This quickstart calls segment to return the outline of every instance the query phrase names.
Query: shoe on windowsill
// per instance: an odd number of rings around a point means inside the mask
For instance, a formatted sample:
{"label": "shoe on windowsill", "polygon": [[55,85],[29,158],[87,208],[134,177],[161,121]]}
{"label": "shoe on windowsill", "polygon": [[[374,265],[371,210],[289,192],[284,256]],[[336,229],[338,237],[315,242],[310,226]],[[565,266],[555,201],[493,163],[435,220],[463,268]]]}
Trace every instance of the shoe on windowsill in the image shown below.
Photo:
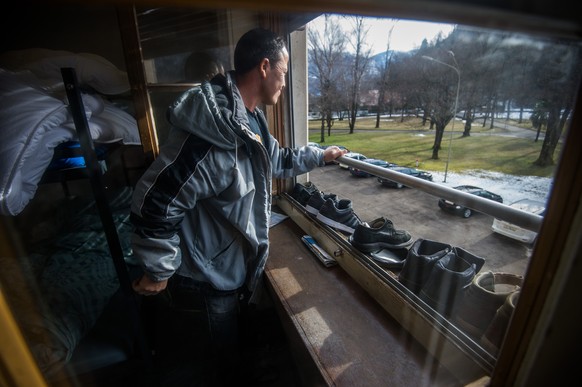
{"label": "shoe on windowsill", "polygon": [[325,194],[320,191],[315,191],[310,197],[305,206],[306,209],[309,214],[317,218],[317,215],[327,199],[333,200],[336,204],[339,200],[336,194]]}
{"label": "shoe on windowsill", "polygon": [[408,252],[407,248],[402,248],[400,249],[383,249],[369,253],[373,260],[377,262],[384,268],[390,270],[400,270],[403,268]]}
{"label": "shoe on windowsill", "polygon": [[312,194],[318,191],[317,187],[311,182],[307,182],[304,184],[296,183],[290,195],[294,199],[298,202],[304,207]]}
{"label": "shoe on windowsill", "polygon": [[353,233],[358,225],[362,223],[362,222],[354,212],[352,206],[351,200],[346,199],[342,199],[336,202],[332,199],[327,199],[321,208],[316,218],[325,224],[333,228],[349,235]]}
{"label": "shoe on windowsill", "polygon": [[454,318],[454,322],[464,331],[474,337],[478,338],[483,334],[494,317],[497,311],[503,304],[508,296],[514,292],[520,290],[523,280],[522,276],[509,273],[487,271],[476,276],[464,295]]}
{"label": "shoe on windowsill", "polygon": [[407,231],[395,229],[393,222],[385,217],[380,217],[369,223],[371,224],[362,223],[357,226],[353,234],[349,239],[350,243],[357,249],[365,253],[368,253],[385,249],[399,249],[408,247],[414,242],[411,235]]}
{"label": "shoe on windowsill", "polygon": [[453,247],[452,250],[435,263],[420,293],[420,298],[438,312],[444,316],[449,317],[456,314],[459,306],[464,299],[476,275],[484,265],[485,259],[459,247]]}
{"label": "shoe on windowsill", "polygon": [[436,241],[420,238],[418,238],[409,249],[408,254],[398,278],[399,282],[416,294],[418,294],[428,279],[434,265],[439,260],[452,250],[452,246],[448,244]]}
{"label": "shoe on windowsill", "polygon": [[496,356],[498,353],[503,343],[508,326],[516,306],[521,291],[518,290],[508,295],[503,304],[496,312],[494,317],[481,338],[481,345],[492,354]]}

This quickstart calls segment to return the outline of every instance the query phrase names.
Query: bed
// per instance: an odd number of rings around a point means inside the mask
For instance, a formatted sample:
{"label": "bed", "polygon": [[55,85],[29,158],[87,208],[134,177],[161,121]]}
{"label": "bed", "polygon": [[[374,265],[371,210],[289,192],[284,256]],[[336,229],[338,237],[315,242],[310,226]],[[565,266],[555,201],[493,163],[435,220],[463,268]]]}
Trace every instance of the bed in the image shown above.
{"label": "bed", "polygon": [[[109,96],[127,92],[127,85],[122,86],[123,74],[114,69],[118,81],[109,89],[103,78],[87,72],[74,55],[69,57],[60,54],[45,61],[46,78],[41,78],[39,70],[20,67],[19,71],[0,69],[0,85],[2,109],[0,113],[1,155],[0,165],[1,173],[0,200],[1,216],[11,220],[25,247],[12,256],[0,256],[0,284],[36,361],[45,376],[54,380],[72,369],[75,376],[137,357],[145,361],[150,357],[141,324],[137,297],[131,288],[132,274],[139,275],[139,267],[133,264],[129,237],[131,230],[129,219],[132,187],[126,186],[105,189],[96,151],[99,144],[121,143],[131,145],[140,144],[135,120],[129,113],[112,103]],[[54,185],[38,185],[49,169],[71,167],[55,157],[60,147],[75,147],[74,142],[79,142],[81,158],[91,184],[86,195],[71,196],[53,195]],[[90,63],[104,65],[103,60],[90,56]],[[94,331],[101,331],[101,336],[91,342]],[[53,66],[58,66],[58,73],[52,73]],[[11,63],[4,56],[2,63]]]}
{"label": "bed", "polygon": [[[49,168],[55,169],[54,150],[62,144],[76,140],[76,133],[71,114],[66,105],[66,96],[60,71],[64,67],[73,68],[83,89],[82,98],[91,134],[96,146],[117,143],[128,145],[140,145],[138,127],[127,98],[119,98],[128,95],[129,85],[126,74],[104,58],[94,54],[41,49],[28,49],[0,53],[0,171],[0,215],[19,215],[34,196],[43,176]],[[77,162],[82,159],[68,161]]]}
{"label": "bed", "polygon": [[[102,364],[123,361],[134,355],[138,331],[133,328],[131,317],[127,312],[127,304],[122,298],[119,280],[94,199],[87,196],[78,196],[72,199],[61,196],[37,215],[33,226],[23,236],[27,241],[25,254],[17,257],[0,257],[0,282],[10,286],[3,286],[3,290],[40,369],[49,378],[61,374],[70,363],[81,364],[74,372],[79,372],[92,369]],[[123,253],[129,272],[139,273],[139,268],[132,263],[132,252],[130,242],[131,225],[129,221],[129,209],[132,190],[127,187],[109,193],[108,199]],[[125,315],[118,315],[106,322],[109,336],[100,338],[100,356],[107,358],[94,365],[95,353],[88,355],[86,346],[76,357],[76,352],[108,308],[113,297],[118,297],[116,305],[125,305]]]}

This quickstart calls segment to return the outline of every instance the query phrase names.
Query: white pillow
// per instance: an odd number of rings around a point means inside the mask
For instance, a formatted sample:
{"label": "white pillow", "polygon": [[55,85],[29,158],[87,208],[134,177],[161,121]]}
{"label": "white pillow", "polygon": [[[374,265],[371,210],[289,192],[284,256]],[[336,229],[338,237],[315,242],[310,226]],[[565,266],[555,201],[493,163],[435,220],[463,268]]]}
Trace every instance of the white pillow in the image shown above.
{"label": "white pillow", "polygon": [[130,90],[127,73],[118,69],[115,65],[99,55],[88,53],[74,53],[66,51],[53,50],[38,48],[29,49],[6,52],[0,55],[0,66],[14,71],[29,70],[42,79],[50,79],[62,82],[61,68],[68,67],[75,69],[78,81],[82,85],[88,85],[100,93],[108,95],[122,94]]}

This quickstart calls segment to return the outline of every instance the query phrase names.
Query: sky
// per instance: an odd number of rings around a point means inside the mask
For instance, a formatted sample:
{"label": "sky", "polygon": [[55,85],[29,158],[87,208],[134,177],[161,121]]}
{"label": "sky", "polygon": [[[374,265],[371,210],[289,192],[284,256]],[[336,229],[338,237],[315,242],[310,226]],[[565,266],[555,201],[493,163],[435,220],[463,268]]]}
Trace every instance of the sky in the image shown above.
{"label": "sky", "polygon": [[[390,49],[397,51],[409,51],[418,48],[425,37],[430,43],[441,31],[445,37],[452,31],[455,25],[451,24],[434,23],[400,19],[393,19],[365,18],[365,26],[369,27],[368,38],[367,40],[372,49],[372,55],[386,51],[389,30],[391,26],[394,26],[391,38]],[[324,22],[324,17],[320,16],[309,24],[319,28],[323,28]],[[351,21],[346,20],[341,22],[344,30],[351,30]]]}

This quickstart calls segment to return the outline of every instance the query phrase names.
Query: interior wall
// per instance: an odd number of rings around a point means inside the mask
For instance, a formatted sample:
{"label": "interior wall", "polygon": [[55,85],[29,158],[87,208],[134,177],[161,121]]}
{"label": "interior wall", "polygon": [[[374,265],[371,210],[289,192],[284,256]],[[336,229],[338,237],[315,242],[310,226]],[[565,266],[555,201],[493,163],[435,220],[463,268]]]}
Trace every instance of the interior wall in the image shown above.
{"label": "interior wall", "polygon": [[41,48],[70,51],[75,53],[88,52],[102,56],[114,64],[120,69],[125,70],[125,64],[117,16],[115,7],[109,6],[43,5],[37,4],[31,5],[11,3],[9,7],[5,7],[0,14],[0,33],[3,37],[0,52],[28,48]]}

